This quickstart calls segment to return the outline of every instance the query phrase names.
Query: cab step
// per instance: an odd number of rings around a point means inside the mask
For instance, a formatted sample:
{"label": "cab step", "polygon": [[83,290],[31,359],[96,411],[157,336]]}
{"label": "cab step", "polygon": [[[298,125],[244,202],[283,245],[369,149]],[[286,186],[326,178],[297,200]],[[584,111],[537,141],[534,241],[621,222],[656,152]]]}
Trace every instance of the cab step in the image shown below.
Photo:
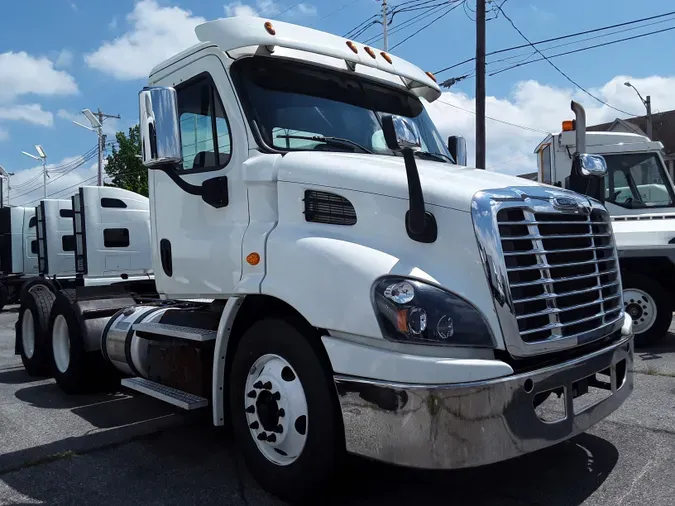
{"label": "cab step", "polygon": [[161,400],[185,410],[194,410],[208,406],[209,402],[208,399],[164,385],[139,377],[134,377],[130,378],[125,378],[121,380],[122,386]]}
{"label": "cab step", "polygon": [[133,328],[136,332],[156,336],[162,336],[201,342],[212,341],[216,339],[217,332],[213,330],[203,329],[159,323],[147,322],[143,322],[134,324]]}

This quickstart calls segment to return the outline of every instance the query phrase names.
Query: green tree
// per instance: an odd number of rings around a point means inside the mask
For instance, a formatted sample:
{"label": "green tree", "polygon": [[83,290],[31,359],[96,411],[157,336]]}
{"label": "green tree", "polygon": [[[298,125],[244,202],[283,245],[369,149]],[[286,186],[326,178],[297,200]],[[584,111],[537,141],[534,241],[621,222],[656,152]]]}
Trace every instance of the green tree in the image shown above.
{"label": "green tree", "polygon": [[148,174],[139,157],[141,153],[140,130],[138,125],[129,129],[128,136],[123,132],[116,133],[117,147],[112,147],[112,154],[107,157],[107,163],[105,171],[112,181],[106,186],[113,186],[126,189],[143,195],[148,197]]}

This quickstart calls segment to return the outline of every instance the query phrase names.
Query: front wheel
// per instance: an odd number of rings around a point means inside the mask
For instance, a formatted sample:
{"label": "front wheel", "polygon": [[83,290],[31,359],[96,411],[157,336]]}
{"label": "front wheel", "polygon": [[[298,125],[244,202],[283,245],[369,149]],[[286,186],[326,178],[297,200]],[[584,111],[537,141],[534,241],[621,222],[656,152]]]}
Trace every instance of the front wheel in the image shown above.
{"label": "front wheel", "polygon": [[633,319],[633,331],[635,335],[635,346],[640,347],[652,344],[662,339],[666,336],[673,317],[673,300],[670,294],[655,280],[641,274],[627,273],[622,273],[623,294],[625,311]]}
{"label": "front wheel", "polygon": [[263,488],[282,499],[293,502],[306,500],[327,486],[340,465],[344,451],[344,436],[329,364],[321,351],[318,337],[306,336],[293,326],[283,320],[270,320],[256,322],[243,336],[235,354],[230,377],[230,407],[234,433],[250,472]]}

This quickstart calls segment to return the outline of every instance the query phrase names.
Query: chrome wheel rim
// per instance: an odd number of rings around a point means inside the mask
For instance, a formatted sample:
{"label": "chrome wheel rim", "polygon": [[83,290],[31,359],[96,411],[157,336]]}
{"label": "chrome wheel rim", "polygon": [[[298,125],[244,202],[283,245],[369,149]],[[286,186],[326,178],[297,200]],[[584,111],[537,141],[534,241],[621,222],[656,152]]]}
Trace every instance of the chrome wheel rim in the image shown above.
{"label": "chrome wheel rim", "polygon": [[244,409],[250,434],[258,449],[269,461],[280,466],[286,466],[296,461],[302,452],[307,441],[308,417],[307,401],[303,386],[295,370],[285,359],[277,355],[267,354],[257,359],[250,369],[246,382],[244,396]]}
{"label": "chrome wheel rim", "polygon": [[21,323],[22,337],[22,345],[25,357],[29,359],[33,357],[35,350],[35,336],[34,319],[32,311],[28,308],[23,314]]}
{"label": "chrome wheel rim", "polygon": [[630,288],[623,291],[625,311],[633,320],[633,330],[635,334],[643,333],[649,330],[655,323],[657,316],[657,309],[655,301],[648,293],[638,289]]}
{"label": "chrome wheel rim", "polygon": [[58,315],[55,319],[53,327],[52,338],[52,346],[54,361],[59,372],[64,373],[68,370],[70,359],[70,339],[68,325],[63,315]]}

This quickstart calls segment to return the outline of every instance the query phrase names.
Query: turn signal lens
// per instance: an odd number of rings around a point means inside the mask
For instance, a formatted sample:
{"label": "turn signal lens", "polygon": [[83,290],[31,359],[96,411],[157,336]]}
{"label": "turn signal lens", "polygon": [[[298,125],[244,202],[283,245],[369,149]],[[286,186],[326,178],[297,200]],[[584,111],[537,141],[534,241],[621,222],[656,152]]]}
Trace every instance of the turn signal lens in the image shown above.
{"label": "turn signal lens", "polygon": [[266,21],[268,22],[265,22],[264,26],[267,32],[271,35],[276,35],[276,31],[270,21]]}
{"label": "turn signal lens", "polygon": [[260,262],[260,255],[256,252],[251,252],[246,258],[247,263],[248,263],[253,266],[258,265]]}

